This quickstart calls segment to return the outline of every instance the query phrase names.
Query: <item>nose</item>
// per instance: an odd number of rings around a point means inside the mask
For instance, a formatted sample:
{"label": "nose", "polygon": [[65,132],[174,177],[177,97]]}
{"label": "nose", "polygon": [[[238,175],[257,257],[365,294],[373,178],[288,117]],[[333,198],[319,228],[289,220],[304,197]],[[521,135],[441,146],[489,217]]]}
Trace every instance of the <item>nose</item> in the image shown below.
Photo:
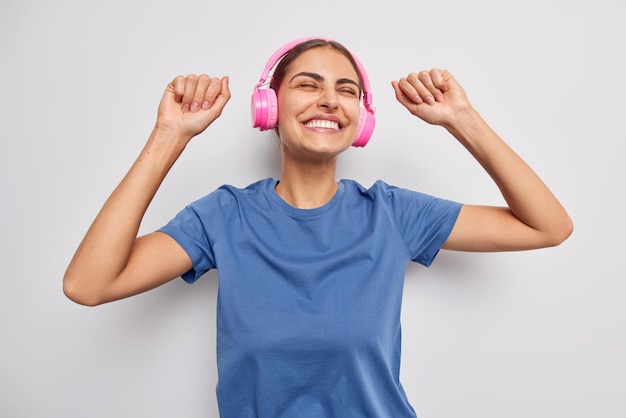
{"label": "nose", "polygon": [[334,89],[323,89],[320,94],[319,103],[320,106],[329,110],[335,110],[338,106],[338,102],[336,93]]}

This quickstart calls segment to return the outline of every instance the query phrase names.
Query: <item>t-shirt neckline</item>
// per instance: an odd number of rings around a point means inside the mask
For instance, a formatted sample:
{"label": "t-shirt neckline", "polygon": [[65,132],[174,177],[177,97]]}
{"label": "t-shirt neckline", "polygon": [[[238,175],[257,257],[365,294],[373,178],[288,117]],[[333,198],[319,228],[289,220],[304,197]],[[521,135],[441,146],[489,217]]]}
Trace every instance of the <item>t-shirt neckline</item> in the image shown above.
{"label": "t-shirt neckline", "polygon": [[280,197],[275,190],[275,188],[279,180],[275,179],[269,179],[266,183],[265,191],[272,204],[292,217],[303,219],[308,218],[308,219],[322,216],[328,212],[341,201],[345,190],[343,181],[337,181],[338,189],[330,200],[320,207],[309,209],[303,209],[292,206]]}

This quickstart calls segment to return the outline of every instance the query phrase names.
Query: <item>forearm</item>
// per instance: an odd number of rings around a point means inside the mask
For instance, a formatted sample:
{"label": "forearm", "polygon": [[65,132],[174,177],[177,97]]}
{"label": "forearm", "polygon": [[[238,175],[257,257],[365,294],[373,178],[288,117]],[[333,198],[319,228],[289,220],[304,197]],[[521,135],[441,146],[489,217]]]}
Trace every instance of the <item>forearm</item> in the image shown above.
{"label": "forearm", "polygon": [[71,297],[78,294],[97,295],[117,278],[124,269],[129,258],[143,217],[150,203],[166,175],[184,148],[186,142],[167,133],[155,129],[133,165],[105,203],[86,234],[67,269],[64,278],[64,291]]}
{"label": "forearm", "polygon": [[470,108],[445,127],[474,157],[492,178],[501,192],[512,214],[529,227],[545,235],[547,240],[561,241],[567,237],[571,231],[571,221],[566,211],[547,186],[525,161],[516,153],[495,133],[475,110]]}

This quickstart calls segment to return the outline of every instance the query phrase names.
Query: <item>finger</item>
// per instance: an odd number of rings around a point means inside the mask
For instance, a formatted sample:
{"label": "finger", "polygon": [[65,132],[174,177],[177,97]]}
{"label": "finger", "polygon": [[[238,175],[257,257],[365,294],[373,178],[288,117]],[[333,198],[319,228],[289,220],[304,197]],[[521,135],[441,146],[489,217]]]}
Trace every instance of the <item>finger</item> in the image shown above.
{"label": "finger", "polygon": [[214,104],[217,98],[221,94],[222,84],[220,78],[211,78],[208,87],[205,92],[202,105],[203,109],[207,109],[211,108]]}
{"label": "finger", "polygon": [[430,75],[433,83],[435,87],[439,89],[442,92],[446,92],[448,89],[447,79],[448,79],[452,76],[445,70],[434,69],[430,71]]}
{"label": "finger", "polygon": [[424,102],[420,94],[419,93],[418,88],[423,87],[420,81],[417,77],[417,73],[410,73],[407,77],[399,79],[398,86],[400,90],[404,95],[415,103],[420,104]]}
{"label": "finger", "polygon": [[416,103],[408,96],[407,96],[400,86],[398,81],[392,81],[391,83],[395,93],[396,100],[406,107],[409,108],[409,106],[413,105]]}
{"label": "finger", "polygon": [[441,101],[443,98],[443,92],[436,86],[434,82],[430,71],[420,71],[417,76],[422,83],[423,87],[419,92],[421,96],[427,103],[431,104],[437,101]]}
{"label": "finger", "polygon": [[212,107],[217,112],[216,117],[220,115],[224,107],[231,97],[231,93],[229,89],[229,76],[224,76],[223,78],[219,79],[220,89],[218,96],[214,100]]}
{"label": "finger", "polygon": [[167,90],[169,92],[173,95],[175,102],[181,103],[184,92],[185,82],[185,76],[179,75],[172,80],[169,84]]}
{"label": "finger", "polygon": [[197,112],[201,108],[203,104],[206,91],[210,84],[211,80],[209,76],[205,74],[201,74],[197,79],[197,83],[193,92],[193,96],[190,105],[190,112]]}
{"label": "finger", "polygon": [[193,99],[198,82],[198,77],[194,74],[190,74],[185,77],[184,84],[184,90],[181,101],[182,107],[183,112],[189,112],[190,110]]}

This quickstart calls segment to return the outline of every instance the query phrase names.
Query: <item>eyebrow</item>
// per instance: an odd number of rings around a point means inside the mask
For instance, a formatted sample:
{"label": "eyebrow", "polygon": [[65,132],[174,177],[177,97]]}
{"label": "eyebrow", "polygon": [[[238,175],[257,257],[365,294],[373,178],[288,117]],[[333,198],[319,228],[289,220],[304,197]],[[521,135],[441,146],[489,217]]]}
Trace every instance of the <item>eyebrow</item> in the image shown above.
{"label": "eyebrow", "polygon": [[[292,81],[299,76],[309,77],[317,81],[324,81],[324,77],[317,73],[305,72],[301,72],[296,74],[290,79],[290,83]],[[351,84],[355,85],[361,92],[361,88],[359,84],[355,81],[351,79],[347,78],[341,78],[337,80],[336,84]]]}

